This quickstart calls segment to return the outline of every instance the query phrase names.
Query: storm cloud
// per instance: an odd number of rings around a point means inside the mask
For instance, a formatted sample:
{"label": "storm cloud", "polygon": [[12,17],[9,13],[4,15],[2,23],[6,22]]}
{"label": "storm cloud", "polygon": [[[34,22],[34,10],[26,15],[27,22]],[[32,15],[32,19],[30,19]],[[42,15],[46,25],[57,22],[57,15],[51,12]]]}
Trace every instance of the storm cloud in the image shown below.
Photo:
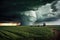
{"label": "storm cloud", "polygon": [[59,19],[60,15],[60,11],[59,13],[60,9],[58,8],[60,8],[59,4],[60,6],[60,2],[55,0],[9,0],[11,1],[7,0],[3,0],[2,2],[1,0],[1,4],[0,9],[1,7],[0,11],[1,9],[0,16],[0,21],[5,21],[3,22],[9,21],[7,22],[12,21],[17,21],[21,23],[23,25],[33,25],[35,23],[49,21],[54,21],[58,19]]}
{"label": "storm cloud", "polygon": [[[59,19],[60,19],[60,1],[55,1],[50,4],[47,4],[41,7],[40,8],[38,12],[39,13],[38,16],[39,17],[37,21],[36,20],[37,23],[40,22],[38,23],[42,22],[46,22],[47,20],[47,22],[51,21],[55,21]],[[39,15],[40,13],[40,17]]]}

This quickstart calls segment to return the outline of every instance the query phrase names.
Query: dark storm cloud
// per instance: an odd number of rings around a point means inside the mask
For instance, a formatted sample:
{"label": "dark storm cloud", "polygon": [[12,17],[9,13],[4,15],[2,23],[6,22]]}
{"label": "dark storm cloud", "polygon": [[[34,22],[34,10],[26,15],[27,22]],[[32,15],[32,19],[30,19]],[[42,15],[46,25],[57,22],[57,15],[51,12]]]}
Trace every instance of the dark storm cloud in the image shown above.
{"label": "dark storm cloud", "polygon": [[[29,21],[25,21],[24,19],[28,20],[26,18],[30,18],[30,17],[29,17],[25,15],[25,11],[30,11],[30,10],[33,10],[34,7],[38,7],[47,4],[47,3],[50,3],[53,2],[54,0],[2,0],[2,1],[0,1],[1,4],[0,9],[2,11],[0,12],[0,19],[1,21],[3,20],[3,21],[18,21],[22,23],[22,26],[23,24],[27,23],[27,25],[30,23]],[[36,16],[34,12],[36,11],[32,11],[32,14],[31,14],[31,12],[27,12],[28,13],[28,15],[32,15],[34,13],[34,15],[33,16]],[[34,17],[33,17],[33,19],[30,19],[30,21],[34,19],[36,21],[34,18]],[[21,15],[21,14],[23,12],[24,15]],[[27,17],[25,18],[25,17]],[[31,18],[32,18],[32,17]]]}
{"label": "dark storm cloud", "polygon": [[53,12],[57,11],[57,9],[55,5],[58,1],[59,0],[57,0],[53,2],[51,6],[51,7],[53,10]]}
{"label": "dark storm cloud", "polygon": [[2,10],[6,12],[9,11],[7,12],[12,11],[23,11],[30,10],[27,8],[31,7],[34,7],[39,5],[43,5],[47,3],[50,3],[55,0],[4,0],[0,3],[2,4],[0,8],[2,8]]}
{"label": "dark storm cloud", "polygon": [[40,18],[36,21],[37,23],[44,22],[55,21],[58,19],[59,19],[59,17],[54,15],[52,16],[54,17],[48,17],[49,14],[45,14],[41,16],[46,17],[44,19]]}

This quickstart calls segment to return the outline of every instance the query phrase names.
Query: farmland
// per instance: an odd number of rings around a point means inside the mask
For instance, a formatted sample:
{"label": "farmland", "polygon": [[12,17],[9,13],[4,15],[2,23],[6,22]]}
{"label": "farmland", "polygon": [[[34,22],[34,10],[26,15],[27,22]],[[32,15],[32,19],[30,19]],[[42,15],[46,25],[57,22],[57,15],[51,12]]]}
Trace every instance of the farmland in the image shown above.
{"label": "farmland", "polygon": [[37,26],[37,27],[24,26],[4,26],[0,27],[0,40],[51,40],[54,36],[54,34],[52,30],[54,29],[59,30],[60,30],[60,26],[52,26],[40,27]]}

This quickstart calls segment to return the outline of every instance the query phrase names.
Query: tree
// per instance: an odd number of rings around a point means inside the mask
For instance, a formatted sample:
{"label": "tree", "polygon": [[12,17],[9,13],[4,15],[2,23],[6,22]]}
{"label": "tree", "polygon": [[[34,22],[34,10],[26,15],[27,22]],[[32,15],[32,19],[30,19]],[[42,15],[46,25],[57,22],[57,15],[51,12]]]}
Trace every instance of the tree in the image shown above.
{"label": "tree", "polygon": [[43,26],[46,26],[46,23],[44,21]]}

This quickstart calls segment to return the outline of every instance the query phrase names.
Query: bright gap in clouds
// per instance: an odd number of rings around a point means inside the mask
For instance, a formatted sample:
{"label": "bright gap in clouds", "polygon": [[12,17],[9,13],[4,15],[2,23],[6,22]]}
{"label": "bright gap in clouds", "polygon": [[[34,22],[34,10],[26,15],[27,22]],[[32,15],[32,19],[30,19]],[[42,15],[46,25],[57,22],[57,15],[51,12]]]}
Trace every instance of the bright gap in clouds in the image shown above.
{"label": "bright gap in clouds", "polygon": [[20,25],[20,23],[0,23],[0,26],[16,26]]}
{"label": "bright gap in clouds", "polygon": [[[60,25],[60,19],[57,20],[57,21],[45,22],[46,25]],[[40,22],[42,23],[37,23],[33,25],[43,25],[44,22]]]}
{"label": "bright gap in clouds", "polygon": [[[59,19],[56,21],[46,22],[46,25],[60,25],[60,19]],[[42,23],[41,22],[41,24],[42,24]]]}

